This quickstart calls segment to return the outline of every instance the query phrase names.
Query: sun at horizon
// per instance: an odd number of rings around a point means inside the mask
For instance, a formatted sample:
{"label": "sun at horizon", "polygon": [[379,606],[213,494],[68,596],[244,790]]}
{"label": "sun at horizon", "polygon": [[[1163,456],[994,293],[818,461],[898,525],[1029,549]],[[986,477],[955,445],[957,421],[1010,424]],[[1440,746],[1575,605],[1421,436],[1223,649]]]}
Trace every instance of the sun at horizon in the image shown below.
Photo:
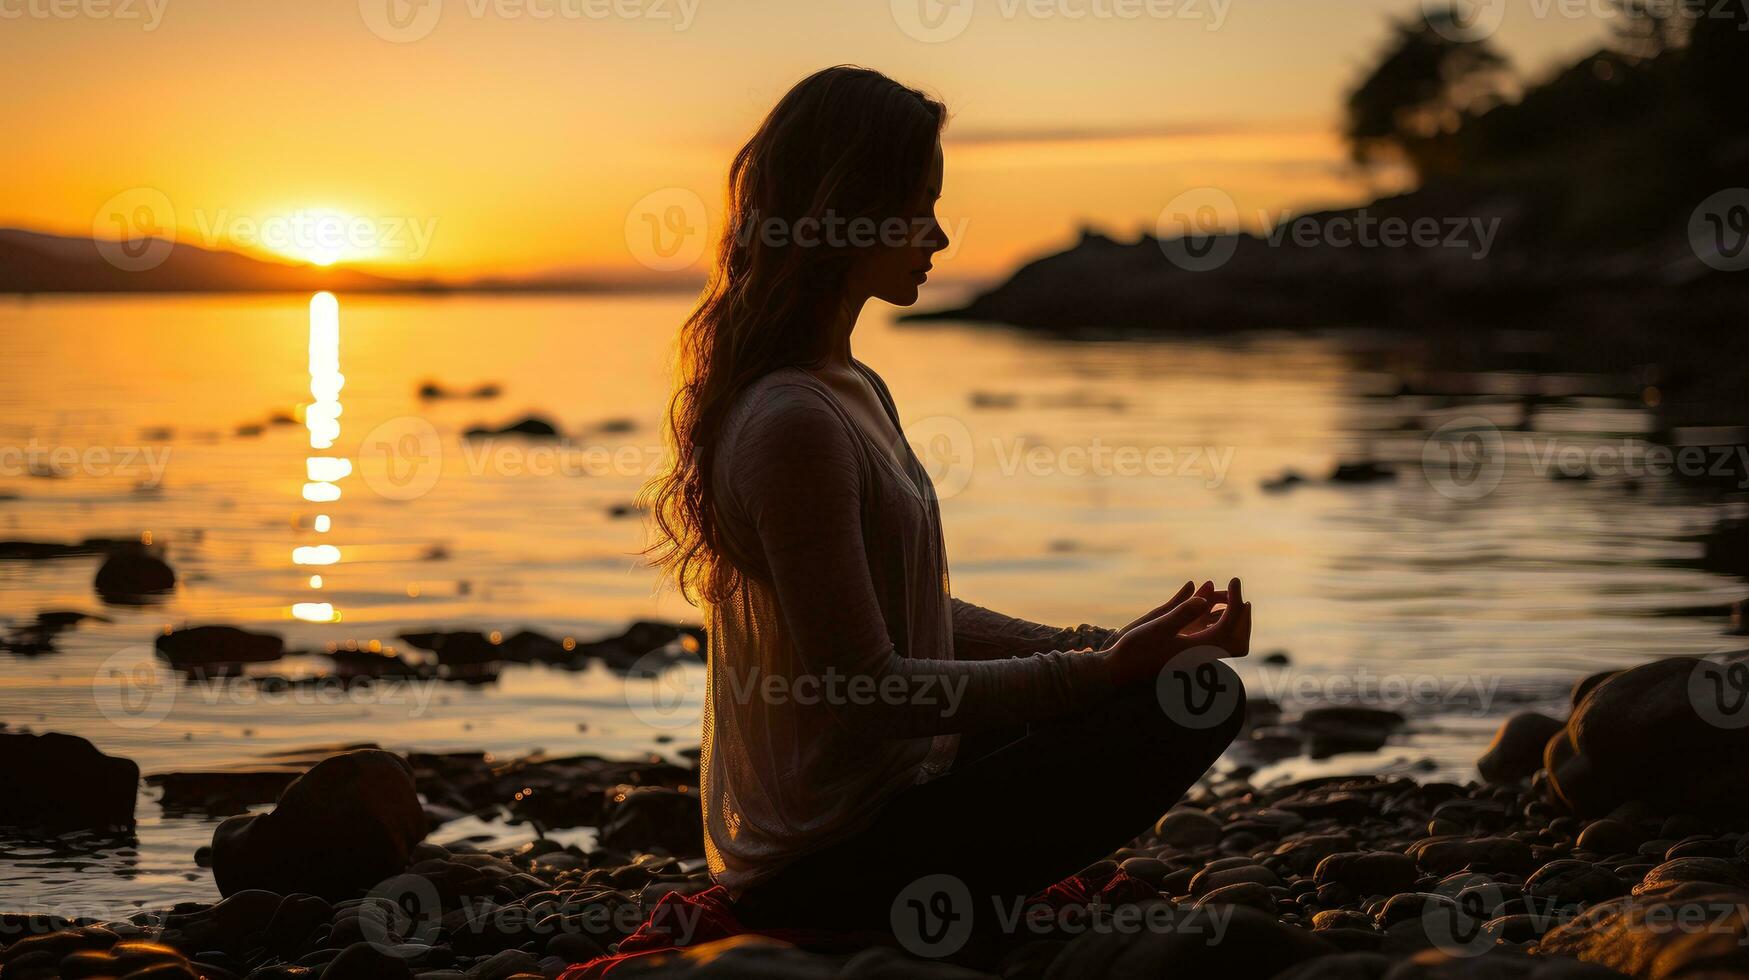
{"label": "sun at horizon", "polygon": [[330,206],[289,210],[261,222],[254,242],[240,242],[279,259],[305,263],[325,268],[344,263],[366,262],[379,259],[383,254],[377,222]]}

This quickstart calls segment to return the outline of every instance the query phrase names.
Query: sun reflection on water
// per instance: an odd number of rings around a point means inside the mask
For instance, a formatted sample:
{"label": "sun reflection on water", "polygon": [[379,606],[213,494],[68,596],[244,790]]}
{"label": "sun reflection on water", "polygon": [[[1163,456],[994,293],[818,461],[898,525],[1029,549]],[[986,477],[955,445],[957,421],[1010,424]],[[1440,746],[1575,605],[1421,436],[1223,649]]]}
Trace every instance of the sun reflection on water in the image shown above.
{"label": "sun reflection on water", "polygon": [[[345,382],[339,368],[339,304],[333,293],[319,292],[310,301],[309,370],[312,401],[303,414],[312,450],[331,450],[339,435],[342,407],[338,396]],[[303,500],[318,503],[336,502],[342,495],[338,482],[353,472],[350,459],[328,455],[311,455],[306,460],[306,482],[302,489]],[[294,547],[292,559],[297,566],[324,566],[338,564],[342,558],[339,547],[325,544]],[[291,606],[292,617],[311,622],[335,622],[341,617],[330,602],[297,602]],[[311,524],[316,534],[330,531],[331,516],[320,513]],[[310,589],[323,589],[324,582],[320,574],[309,577]]]}

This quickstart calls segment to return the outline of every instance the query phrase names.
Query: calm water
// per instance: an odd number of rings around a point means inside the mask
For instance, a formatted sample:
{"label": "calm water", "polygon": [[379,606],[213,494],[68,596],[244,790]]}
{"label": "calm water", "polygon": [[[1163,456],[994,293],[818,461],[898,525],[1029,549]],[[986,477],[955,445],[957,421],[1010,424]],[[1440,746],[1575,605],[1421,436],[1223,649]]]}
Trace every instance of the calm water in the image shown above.
{"label": "calm water", "polygon": [[[251,686],[122,688],[151,667],[150,642],[165,627],[222,622],[278,632],[300,650],[375,640],[415,654],[394,636],[407,628],[532,629],[589,640],[637,618],[694,619],[637,558],[644,527],[622,511],[659,459],[668,344],[687,298],[342,299],[338,319],[339,427],[331,449],[311,449],[323,414],[311,385],[334,381],[326,343],[312,355],[309,302],[283,297],[5,300],[0,306],[0,447],[0,538],[56,541],[150,535],[180,574],[174,598],[146,608],[103,606],[92,593],[95,558],[0,562],[0,616],[19,624],[43,610],[78,609],[105,616],[61,636],[56,654],[0,657],[0,719],[15,729],[72,731],[152,772],[237,765],[265,752],[329,743],[372,742],[399,749],[636,753],[696,744],[697,671],[629,681],[602,670],[509,667],[491,684],[408,684],[356,698],[264,697]],[[1255,650],[1289,652],[1292,668],[1241,665],[1254,691],[1293,701],[1339,700],[1358,688],[1415,716],[1414,734],[1380,754],[1282,766],[1280,773],[1372,769],[1430,757],[1434,775],[1461,779],[1501,716],[1526,704],[1558,701],[1575,675],[1656,655],[1727,648],[1718,619],[1660,613],[1740,599],[1742,585],[1681,567],[1715,508],[1659,479],[1558,481],[1516,452],[1495,492],[1470,499],[1426,478],[1424,433],[1458,417],[1518,420],[1517,377],[1474,378],[1475,399],[1377,397],[1395,381],[1355,370],[1356,339],[1250,335],[1219,342],[1065,342],[969,326],[895,327],[884,308],[864,319],[857,353],[888,378],[915,443],[941,483],[956,593],[1043,622],[1123,624],[1192,576],[1243,576],[1257,608]],[[0,843],[0,907],[120,908],[217,894],[190,854],[211,835],[209,820],[164,815],[144,790],[138,847],[65,861]],[[1555,378],[1576,393],[1538,415],[1535,429],[1581,446],[1629,446],[1651,423],[1638,402],[1591,395],[1608,384]],[[515,440],[464,440],[462,430],[535,413],[552,419],[568,436],[562,452]],[[1369,456],[1397,464],[1402,478],[1360,487],[1322,484],[1333,463]],[[498,384],[498,398],[421,401],[424,381],[459,389]],[[292,676],[326,671],[326,657],[304,654],[255,670]],[[1292,467],[1315,479],[1286,493],[1266,493],[1261,483]],[[309,483],[351,464],[331,502]],[[651,712],[652,697],[679,693],[682,710]]]}

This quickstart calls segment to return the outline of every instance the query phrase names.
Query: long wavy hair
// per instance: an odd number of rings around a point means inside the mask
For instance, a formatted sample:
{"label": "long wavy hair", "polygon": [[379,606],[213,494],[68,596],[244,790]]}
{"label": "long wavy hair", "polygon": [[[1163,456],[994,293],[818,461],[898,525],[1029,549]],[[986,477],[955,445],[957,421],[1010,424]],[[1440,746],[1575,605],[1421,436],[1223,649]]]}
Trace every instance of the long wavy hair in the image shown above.
{"label": "long wavy hair", "polygon": [[922,188],[947,113],[943,104],[876,71],[843,65],[822,70],[797,83],[775,106],[733,160],[728,176],[724,223],[708,285],[680,331],[676,361],[677,381],[666,421],[672,466],[642,490],[641,503],[654,521],[654,542],[645,553],[690,603],[715,603],[739,588],[742,572],[727,559],[711,495],[712,452],[734,398],[760,377],[781,367],[819,365],[827,354],[857,248],[816,235],[813,248],[759,231],[764,228],[812,229],[902,217]]}

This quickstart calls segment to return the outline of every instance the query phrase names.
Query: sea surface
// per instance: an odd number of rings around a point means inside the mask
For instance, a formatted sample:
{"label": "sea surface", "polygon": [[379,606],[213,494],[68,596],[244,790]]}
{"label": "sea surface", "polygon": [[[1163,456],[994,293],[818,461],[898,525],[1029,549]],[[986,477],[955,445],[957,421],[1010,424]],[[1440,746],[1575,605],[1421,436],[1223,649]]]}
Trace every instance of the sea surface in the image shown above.
{"label": "sea surface", "polygon": [[[687,665],[654,678],[516,665],[471,681],[423,681],[354,690],[184,683],[155,662],[150,644],[167,628],[217,623],[279,633],[299,654],[250,672],[307,678],[332,669],[322,650],[352,642],[421,656],[397,634],[440,627],[596,639],[641,619],[699,620],[640,558],[647,530],[631,503],[660,462],[673,335],[689,297],[339,297],[336,317],[306,296],[0,299],[0,539],[71,543],[92,536],[150,541],[178,571],[177,591],[160,604],[108,605],[92,591],[97,557],[0,561],[0,622],[16,626],[54,609],[96,614],[38,656],[0,653],[0,721],[12,730],[73,732],[153,773],[244,765],[270,752],[365,742],[401,750],[637,754],[696,746],[701,668]],[[1123,625],[1193,578],[1243,577],[1255,610],[1254,659],[1239,666],[1252,692],[1295,705],[1362,700],[1403,710],[1411,731],[1379,753],[1279,763],[1256,778],[1398,769],[1425,778],[1472,779],[1474,758],[1504,715],[1531,705],[1559,711],[1575,677],[1663,655],[1735,648],[1716,610],[1744,596],[1742,584],[1689,566],[1720,509],[1711,496],[1661,476],[1628,474],[1654,424],[1643,393],[1622,378],[1471,372],[1425,386],[1426,369],[1379,335],[1251,333],[1199,340],[1058,339],[985,325],[895,323],[891,308],[870,308],[854,338],[856,353],[889,381],[913,443],[940,486],[955,594],[1002,611],[1053,624]],[[214,820],[162,813],[155,789],[141,787],[138,840],[121,847],[0,839],[0,907],[124,915],[136,907],[216,898],[211,875],[192,860]],[[560,442],[462,434],[534,414],[566,434]],[[470,819],[437,834],[502,842],[533,837],[529,829]],[[1325,479],[1339,462],[1389,465],[1395,478],[1345,485]],[[1292,469],[1308,479],[1292,487],[1266,485]],[[464,397],[421,398],[428,382]]]}

